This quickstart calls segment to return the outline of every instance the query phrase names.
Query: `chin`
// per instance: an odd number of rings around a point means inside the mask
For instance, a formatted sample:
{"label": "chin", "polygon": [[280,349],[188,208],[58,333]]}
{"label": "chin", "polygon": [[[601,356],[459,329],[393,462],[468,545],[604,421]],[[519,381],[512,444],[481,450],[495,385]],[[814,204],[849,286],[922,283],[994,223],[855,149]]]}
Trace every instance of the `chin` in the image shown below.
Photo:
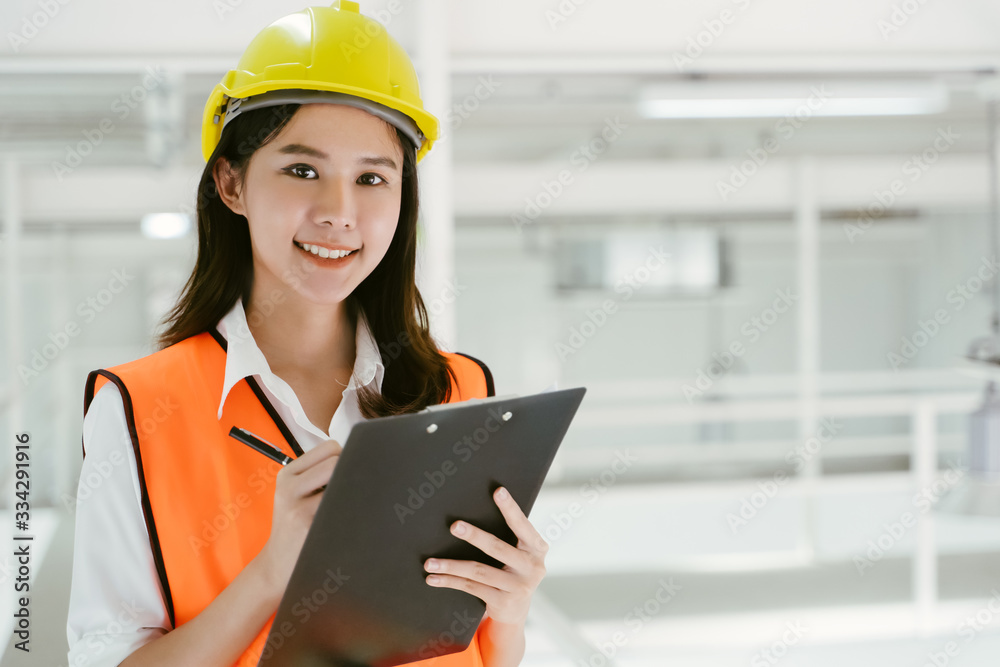
{"label": "chin", "polygon": [[342,285],[336,288],[326,289],[319,288],[306,291],[299,290],[300,295],[306,300],[318,306],[332,306],[344,301],[353,293],[353,289],[344,289]]}

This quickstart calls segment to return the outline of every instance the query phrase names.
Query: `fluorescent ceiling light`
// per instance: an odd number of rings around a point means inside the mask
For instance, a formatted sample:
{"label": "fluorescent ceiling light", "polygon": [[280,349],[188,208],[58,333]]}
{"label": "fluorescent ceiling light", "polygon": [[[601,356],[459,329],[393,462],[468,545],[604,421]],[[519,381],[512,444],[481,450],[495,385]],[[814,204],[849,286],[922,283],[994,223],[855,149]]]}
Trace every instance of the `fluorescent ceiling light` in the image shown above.
{"label": "fluorescent ceiling light", "polygon": [[[603,284],[608,288],[615,288],[622,284],[623,277],[632,276],[641,285],[659,289],[708,290],[718,287],[721,276],[719,238],[718,231],[708,228],[671,228],[654,233],[643,231],[612,231],[605,242],[603,261]],[[664,252],[670,259],[662,261],[652,253],[653,249]]]}
{"label": "fluorescent ceiling light", "polygon": [[942,82],[905,80],[883,81],[793,81],[729,82],[712,81],[649,85],[640,91],[638,106],[639,113],[646,118],[694,118],[793,117],[802,119],[814,116],[879,116],[931,114],[947,110],[949,103],[949,90]]}
{"label": "fluorescent ceiling light", "polygon": [[189,232],[191,225],[189,217],[183,213],[152,213],[144,215],[141,220],[141,231],[145,237],[158,239],[178,238],[184,236]]}

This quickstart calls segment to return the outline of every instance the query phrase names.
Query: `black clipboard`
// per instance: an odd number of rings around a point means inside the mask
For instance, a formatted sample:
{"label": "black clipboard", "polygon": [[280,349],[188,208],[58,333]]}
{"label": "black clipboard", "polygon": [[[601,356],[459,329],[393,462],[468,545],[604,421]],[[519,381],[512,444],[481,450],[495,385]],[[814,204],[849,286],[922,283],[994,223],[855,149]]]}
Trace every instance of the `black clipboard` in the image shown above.
{"label": "black clipboard", "polygon": [[428,557],[474,560],[499,568],[503,564],[450,532],[449,525],[460,518],[516,546],[517,540],[491,497],[497,486],[504,486],[528,516],[557,451],[586,391],[585,386],[522,396],[504,396],[431,406],[418,413],[373,419],[354,424],[322,498],[270,630],[258,667],[388,667],[466,650],[485,614],[485,602],[464,591],[427,585],[423,564]]}

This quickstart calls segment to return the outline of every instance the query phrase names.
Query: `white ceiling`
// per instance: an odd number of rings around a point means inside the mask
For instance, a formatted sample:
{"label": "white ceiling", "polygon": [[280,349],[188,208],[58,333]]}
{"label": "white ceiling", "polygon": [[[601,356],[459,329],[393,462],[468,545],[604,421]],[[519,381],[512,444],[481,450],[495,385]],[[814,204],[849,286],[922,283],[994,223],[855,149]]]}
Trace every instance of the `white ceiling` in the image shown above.
{"label": "white ceiling", "polygon": [[[731,202],[748,210],[779,210],[787,205],[795,156],[814,155],[824,162],[830,206],[862,206],[870,197],[869,179],[890,178],[907,155],[924,150],[940,128],[954,127],[961,137],[947,156],[956,165],[938,170],[920,186],[925,205],[985,202],[985,94],[1000,89],[1000,3],[992,1],[845,0],[837,3],[794,0],[639,1],[561,0],[491,2],[466,0],[441,3],[449,17],[453,105],[469,100],[483,76],[499,84],[457,128],[445,123],[456,161],[455,206],[459,215],[506,215],[614,117],[629,127],[581,182],[589,183],[558,202],[562,213],[601,213],[602,209],[650,211],[666,206],[687,212],[725,208],[713,188],[750,149],[774,134],[774,119],[651,121],[636,115],[636,96],[643,83],[681,78],[792,79],[804,87],[859,77],[918,76],[945,81],[953,99],[947,112],[930,116],[812,119],[784,144],[773,165]],[[171,3],[116,0],[50,0],[59,10],[47,18],[41,0],[4,0],[0,9],[0,154],[17,155],[26,167],[26,223],[52,220],[54,215],[76,220],[135,220],[136,212],[126,201],[176,208],[203,165],[199,147],[200,117],[207,94],[257,31],[271,21],[306,5],[288,0],[180,0]],[[419,63],[418,25],[428,0],[389,2],[362,2],[362,12],[382,18]],[[52,162],[66,160],[70,149],[108,117],[116,125],[70,177],[57,179]],[[150,99],[121,119],[111,105],[141,82],[148,67],[161,68],[168,78],[149,92]],[[113,190],[123,168],[129,171],[135,198],[118,197],[113,210],[101,193]],[[695,62],[678,67],[673,58],[696,39],[707,45]],[[14,53],[9,35],[23,33],[31,22],[46,24]],[[47,194],[54,187],[67,195],[55,202]],[[431,109],[446,122],[451,109]],[[917,7],[911,16],[893,7]]]}
{"label": "white ceiling", "polygon": [[[448,4],[452,52],[458,57],[597,54],[666,55],[682,49],[704,26],[727,9],[733,18],[709,48],[714,55],[880,55],[891,54],[978,55],[995,60],[999,47],[996,27],[1000,24],[1000,4],[989,0],[951,0],[944,2],[877,0],[842,0],[834,2],[783,0],[710,0],[706,1],[594,0],[451,0]],[[167,2],[112,0],[50,0],[60,10],[17,56],[23,57],[141,55],[236,56],[259,29],[279,17],[308,5],[300,1],[274,0],[258,4],[247,0],[178,0]],[[362,1],[362,12],[371,15],[386,11],[389,29],[410,49],[421,1],[399,0],[400,11],[389,13],[387,0]],[[0,7],[0,22],[4,34],[22,25],[24,18],[41,11],[39,0],[6,0]],[[878,22],[891,20],[894,4],[918,7],[912,16],[903,14],[900,29],[885,36]],[[552,21],[562,6],[566,21]],[[15,55],[5,38],[3,55]]]}

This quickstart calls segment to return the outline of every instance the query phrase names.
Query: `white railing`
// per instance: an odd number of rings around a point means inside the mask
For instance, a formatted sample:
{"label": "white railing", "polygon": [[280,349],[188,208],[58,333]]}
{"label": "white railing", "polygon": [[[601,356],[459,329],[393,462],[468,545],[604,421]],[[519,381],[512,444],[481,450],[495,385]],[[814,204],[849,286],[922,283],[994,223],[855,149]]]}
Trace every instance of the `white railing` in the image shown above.
{"label": "white railing", "polygon": [[[827,417],[909,417],[910,473],[841,476],[807,475],[793,480],[782,490],[783,494],[804,496],[807,500],[826,494],[844,493],[847,488],[883,489],[908,494],[929,488],[937,477],[939,444],[938,421],[941,415],[956,414],[966,415],[978,407],[983,397],[977,381],[954,377],[955,373],[924,372],[920,382],[885,374],[869,374],[869,389],[896,390],[892,392],[818,396],[809,407],[816,416]],[[804,402],[795,396],[731,398],[691,404],[663,399],[677,386],[677,381],[655,381],[642,386],[602,385],[592,387],[572,426],[571,430],[612,429],[620,425],[660,426],[714,422],[740,422],[798,421]],[[938,595],[937,564],[938,555],[934,512],[918,512],[914,535],[912,586],[913,632],[920,636],[942,627]],[[641,503],[654,508],[661,502],[674,504],[728,495],[741,486],[752,489],[751,479],[694,481],[659,485],[654,483],[626,485],[614,491],[624,496],[634,493],[643,496]],[[718,559],[726,569],[737,569],[740,561],[752,568],[762,566],[761,559],[770,558],[778,569],[794,564],[807,566],[813,553],[808,547],[804,551],[730,554]],[[795,385],[784,378],[766,378],[750,391],[785,393]],[[570,489],[554,488],[545,490],[548,503],[567,504],[575,498]],[[826,377],[820,383],[826,390],[847,391],[850,385],[843,377]],[[929,384],[953,389],[902,393],[898,390]],[[586,447],[588,460],[597,462],[604,447]],[[608,563],[612,572],[632,569],[629,565]],[[727,441],[726,446],[754,447],[752,442]],[[706,567],[706,558],[689,561],[692,568]],[[684,570],[684,558],[670,563],[678,570]],[[623,443],[608,443],[607,455]],[[562,640],[566,649],[575,643],[579,651],[579,642]],[[546,517],[533,518],[540,529]],[[806,525],[805,535],[813,535],[812,526]],[[554,613],[548,604],[546,615]],[[808,522],[815,518],[807,512]]]}

